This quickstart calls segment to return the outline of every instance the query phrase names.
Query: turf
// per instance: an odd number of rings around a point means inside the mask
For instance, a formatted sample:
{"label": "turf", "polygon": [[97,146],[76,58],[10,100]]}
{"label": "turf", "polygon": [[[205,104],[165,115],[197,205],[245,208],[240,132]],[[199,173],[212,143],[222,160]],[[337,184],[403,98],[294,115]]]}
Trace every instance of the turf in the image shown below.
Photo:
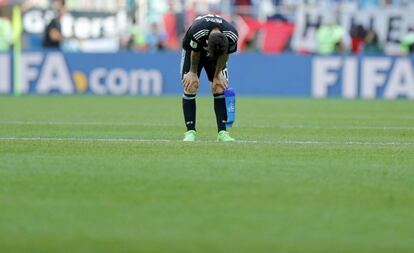
{"label": "turf", "polygon": [[0,252],[276,252],[414,252],[414,102],[405,100],[387,101],[285,99],[238,97],[236,124],[230,133],[240,142],[232,143],[217,143],[212,99],[207,97],[198,98],[198,127],[200,142],[182,144],[183,125],[180,97],[0,97]]}

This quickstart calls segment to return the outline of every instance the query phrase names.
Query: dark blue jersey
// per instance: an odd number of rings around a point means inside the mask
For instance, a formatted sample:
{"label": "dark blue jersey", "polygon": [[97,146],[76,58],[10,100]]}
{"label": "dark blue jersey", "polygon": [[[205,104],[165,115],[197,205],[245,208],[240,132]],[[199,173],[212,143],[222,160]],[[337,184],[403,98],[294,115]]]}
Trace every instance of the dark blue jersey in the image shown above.
{"label": "dark blue jersey", "polygon": [[207,40],[210,33],[214,28],[219,28],[222,33],[228,38],[229,44],[228,54],[238,51],[237,50],[238,33],[234,26],[221,17],[217,15],[207,15],[205,16],[201,16],[195,19],[193,23],[186,33],[183,42],[183,49],[190,51],[205,51],[207,46]]}
{"label": "dark blue jersey", "polygon": [[47,26],[45,30],[45,32],[43,40],[43,46],[46,48],[58,48],[60,47],[60,43],[59,41],[55,41],[50,38],[50,33],[52,29],[57,29],[57,31],[61,32],[61,24],[59,20],[55,18],[51,20],[51,21]]}

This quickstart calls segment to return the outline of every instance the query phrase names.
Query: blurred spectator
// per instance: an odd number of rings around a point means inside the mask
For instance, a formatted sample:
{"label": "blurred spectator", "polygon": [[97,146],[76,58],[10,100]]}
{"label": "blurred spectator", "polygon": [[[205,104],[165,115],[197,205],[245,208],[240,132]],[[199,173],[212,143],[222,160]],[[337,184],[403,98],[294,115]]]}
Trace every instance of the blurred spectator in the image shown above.
{"label": "blurred spectator", "polygon": [[363,53],[366,54],[381,54],[383,53],[383,49],[382,46],[379,41],[377,33],[372,29],[369,29],[366,33],[364,40]]}
{"label": "blurred spectator", "polygon": [[137,24],[135,16],[133,19],[132,25],[129,27],[128,31],[130,35],[130,36],[127,43],[127,48],[130,49],[140,51],[145,51],[146,49],[145,35],[141,28],[138,24]]}
{"label": "blurred spectator", "polygon": [[182,5],[175,6],[172,4],[170,4],[168,9],[165,13],[162,19],[159,23],[163,23],[163,31],[165,35],[165,41],[162,43],[169,49],[179,50],[180,46],[180,40],[186,31],[186,27],[185,14],[184,16]]}
{"label": "blurred spectator", "polygon": [[188,5],[185,11],[185,30],[186,30],[190,27],[192,23],[195,19],[197,17],[198,13],[196,9],[196,5],[193,1],[189,6]]}
{"label": "blurred spectator", "polygon": [[251,0],[233,0],[234,12],[238,15],[247,15],[251,16],[254,14],[253,1]]}
{"label": "blurred spectator", "polygon": [[362,50],[364,44],[365,36],[366,38],[366,33],[365,28],[361,25],[356,25],[352,26],[350,31],[351,41],[351,52],[354,54],[359,54]]}
{"label": "blurred spectator", "polygon": [[10,20],[7,18],[2,16],[1,11],[0,14],[0,52],[5,52],[9,51],[10,47],[12,43],[12,28]]}
{"label": "blurred spectator", "polygon": [[50,6],[50,0],[26,0],[22,2],[21,8],[22,12],[24,12],[32,8],[40,8],[44,9]]}
{"label": "blurred spectator", "polygon": [[43,46],[46,48],[55,49],[59,49],[64,39],[61,28],[61,20],[65,13],[65,9],[64,2],[60,2],[62,3],[59,3],[57,8],[56,17],[52,19],[45,29],[43,42]]}
{"label": "blurred spectator", "polygon": [[248,39],[245,43],[246,43],[244,50],[246,52],[260,52],[260,49],[258,45],[259,43],[259,33],[256,31],[252,37],[253,38]]}
{"label": "blurred spectator", "polygon": [[276,13],[276,5],[280,6],[280,1],[277,1],[277,3],[274,3],[270,0],[263,0],[258,2],[258,19],[262,21],[266,20],[268,17],[275,16],[271,18],[274,19],[279,19],[280,15],[281,17],[280,13]]}
{"label": "blurred spectator", "polygon": [[401,43],[401,49],[403,52],[404,53],[409,54],[413,54],[414,52],[414,26],[412,27],[410,27],[408,31],[403,37]]}
{"label": "blurred spectator", "polygon": [[344,51],[344,47],[343,40],[344,36],[346,36],[345,31],[341,26],[336,23],[332,17],[330,17],[316,30],[316,37],[318,45],[318,53],[322,55],[326,55],[336,53],[340,53]]}
{"label": "blurred spectator", "polygon": [[166,41],[166,34],[162,31],[161,30],[158,23],[157,22],[153,22],[150,27],[150,30],[146,37],[146,41],[148,50],[151,51],[158,51],[166,49],[165,43]]}
{"label": "blurred spectator", "polygon": [[360,5],[361,9],[367,9],[378,8],[379,2],[378,0],[358,0],[360,1]]}

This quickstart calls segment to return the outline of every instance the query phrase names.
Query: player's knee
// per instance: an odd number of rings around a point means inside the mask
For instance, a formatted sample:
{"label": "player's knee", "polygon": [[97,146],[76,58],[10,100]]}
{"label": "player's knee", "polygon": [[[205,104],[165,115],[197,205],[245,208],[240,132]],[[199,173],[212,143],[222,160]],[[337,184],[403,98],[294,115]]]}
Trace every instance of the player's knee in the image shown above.
{"label": "player's knee", "polygon": [[224,92],[224,91],[223,87],[222,87],[218,85],[213,85],[212,84],[211,89],[212,94],[220,94]]}
{"label": "player's knee", "polygon": [[196,94],[198,90],[199,86],[199,84],[198,83],[194,83],[192,86],[186,89],[184,89],[184,92],[188,94]]}

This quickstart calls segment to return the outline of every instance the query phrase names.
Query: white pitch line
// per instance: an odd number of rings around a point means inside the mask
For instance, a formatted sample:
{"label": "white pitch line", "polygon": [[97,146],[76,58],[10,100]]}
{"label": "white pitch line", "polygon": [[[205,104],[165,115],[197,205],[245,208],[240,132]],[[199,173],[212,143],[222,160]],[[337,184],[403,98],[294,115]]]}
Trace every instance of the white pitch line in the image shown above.
{"label": "white pitch line", "polygon": [[[69,137],[0,137],[0,141],[18,141],[57,142],[116,142],[143,143],[184,143],[180,140],[174,139],[175,140],[167,139],[148,139],[126,138],[91,138]],[[377,146],[414,146],[414,142],[398,142],[394,141],[390,142],[373,142],[355,141],[333,142],[326,141],[306,140],[281,140],[277,141],[253,140],[238,140],[234,143],[245,144],[256,144],[291,145],[331,145],[354,146],[364,145]],[[215,141],[199,141],[196,143],[218,143]]]}

